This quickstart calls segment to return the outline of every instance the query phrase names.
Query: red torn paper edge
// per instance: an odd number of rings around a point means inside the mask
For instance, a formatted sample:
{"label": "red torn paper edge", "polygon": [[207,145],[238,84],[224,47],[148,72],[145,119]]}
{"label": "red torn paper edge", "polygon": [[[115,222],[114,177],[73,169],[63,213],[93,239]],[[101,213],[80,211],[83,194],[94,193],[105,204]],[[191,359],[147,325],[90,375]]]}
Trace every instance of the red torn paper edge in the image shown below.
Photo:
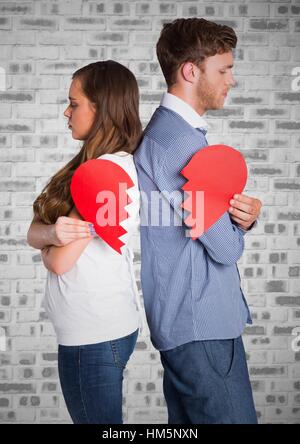
{"label": "red torn paper edge", "polygon": [[[91,159],[80,165],[74,173],[72,179],[70,189],[73,200],[78,211],[85,220],[93,223],[97,234],[112,248],[121,255],[121,248],[126,244],[119,238],[128,233],[126,229],[120,224],[131,216],[125,208],[133,201],[128,194],[128,190],[134,186],[134,182],[125,170],[115,162],[105,159]],[[101,204],[97,206],[96,202],[92,205],[86,207],[82,202],[82,192],[86,197],[90,191],[96,200],[97,193],[106,190],[114,192],[116,196],[116,225],[112,226],[108,225],[103,227],[99,226],[96,220],[97,211],[101,208]],[[126,183],[126,204],[120,208],[119,183]],[[104,177],[109,182],[102,186],[98,185],[100,173],[105,173]],[[97,183],[97,190],[92,186]]]}
{"label": "red torn paper edge", "polygon": [[[226,145],[210,145],[201,149],[195,154],[187,165],[182,169],[181,173],[188,181],[181,187],[187,196],[180,207],[189,212],[184,221],[187,226],[191,227],[190,232],[190,237],[194,240],[201,236],[207,230],[228,210],[230,206],[229,202],[233,195],[242,193],[247,181],[247,166],[243,156],[238,150]],[[227,178],[227,182],[221,189],[215,186],[227,169],[239,174],[233,174]],[[214,163],[215,168],[211,170],[211,176],[209,180],[210,191],[206,189],[207,171],[206,169],[210,162]],[[199,206],[205,211],[201,214],[201,220],[197,223],[196,215],[198,214]],[[216,198],[217,193],[217,202],[219,209],[211,205],[212,200]],[[200,176],[203,172],[204,179]]]}

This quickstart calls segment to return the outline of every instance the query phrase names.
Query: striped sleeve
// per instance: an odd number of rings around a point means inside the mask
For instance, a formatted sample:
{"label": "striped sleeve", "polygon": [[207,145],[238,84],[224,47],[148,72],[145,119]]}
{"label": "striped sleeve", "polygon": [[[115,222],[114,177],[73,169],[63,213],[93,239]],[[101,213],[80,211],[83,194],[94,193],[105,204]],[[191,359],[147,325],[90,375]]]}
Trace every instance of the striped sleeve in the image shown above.
{"label": "striped sleeve", "polygon": [[[180,206],[183,201],[183,193],[181,188],[186,181],[180,172],[186,165],[197,151],[207,145],[204,135],[199,144],[199,136],[196,144],[190,137],[183,137],[177,141],[173,148],[169,148],[166,152],[159,169],[153,173],[156,185],[160,191],[181,218],[184,219],[184,214]],[[230,265],[236,263],[243,253],[244,247],[244,233],[236,226],[232,223],[227,211],[223,216],[202,235],[198,239],[204,246],[212,259],[217,262],[226,265]],[[168,199],[168,195],[180,190],[182,195],[180,200]]]}

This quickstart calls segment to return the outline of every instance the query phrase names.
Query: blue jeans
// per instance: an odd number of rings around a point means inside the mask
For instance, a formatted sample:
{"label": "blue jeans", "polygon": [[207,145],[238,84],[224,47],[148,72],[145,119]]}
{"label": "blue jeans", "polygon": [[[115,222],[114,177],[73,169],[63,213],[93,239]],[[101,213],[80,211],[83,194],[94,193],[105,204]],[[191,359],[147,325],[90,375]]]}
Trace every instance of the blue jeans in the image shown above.
{"label": "blue jeans", "polygon": [[59,376],[63,394],[70,416],[75,424],[122,424],[122,396],[123,372],[128,361],[134,349],[138,334],[138,330],[133,333],[125,337],[118,339],[100,343],[77,346],[65,346],[59,345],[58,350],[58,364]]}
{"label": "blue jeans", "polygon": [[161,353],[161,359],[164,369],[164,394],[166,399],[170,424],[257,424],[257,418],[255,410],[242,337],[232,339],[195,341]]}

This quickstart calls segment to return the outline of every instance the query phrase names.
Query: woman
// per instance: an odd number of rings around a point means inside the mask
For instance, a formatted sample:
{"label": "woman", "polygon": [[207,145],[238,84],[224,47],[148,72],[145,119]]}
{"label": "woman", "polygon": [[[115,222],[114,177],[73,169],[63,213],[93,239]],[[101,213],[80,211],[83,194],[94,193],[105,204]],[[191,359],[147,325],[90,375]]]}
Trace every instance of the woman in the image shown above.
{"label": "woman", "polygon": [[[135,77],[127,68],[116,62],[108,60],[90,64],[76,71],[73,75],[69,93],[70,104],[64,112],[74,139],[84,141],[81,150],[70,162],[54,175],[33,204],[34,217],[28,233],[28,242],[31,246],[42,250],[42,258],[48,272],[44,305],[49,317],[52,321],[58,337],[58,362],[59,376],[66,405],[74,423],[122,423],[122,389],[123,371],[136,343],[139,321],[137,290],[133,272],[133,258],[131,239],[137,231],[139,223],[139,193],[132,153],[135,149],[141,135],[141,125],[138,113],[138,87]],[[128,207],[129,216],[126,222],[127,238],[120,255],[95,234],[93,226],[87,221],[83,221],[76,209],[70,193],[70,184],[74,172],[82,163],[99,157],[116,163],[124,169],[134,182],[130,195],[132,201]]]}

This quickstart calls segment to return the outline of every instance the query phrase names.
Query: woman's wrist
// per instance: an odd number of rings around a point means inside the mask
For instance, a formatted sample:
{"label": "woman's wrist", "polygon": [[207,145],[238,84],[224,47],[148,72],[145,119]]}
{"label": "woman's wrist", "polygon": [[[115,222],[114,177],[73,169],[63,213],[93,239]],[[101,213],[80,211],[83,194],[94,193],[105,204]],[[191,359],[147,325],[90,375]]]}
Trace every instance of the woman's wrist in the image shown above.
{"label": "woman's wrist", "polygon": [[47,226],[48,230],[45,234],[45,240],[46,238],[49,242],[48,245],[61,246],[62,246],[62,244],[59,240],[57,236],[56,229],[56,225],[54,224],[52,224]]}
{"label": "woman's wrist", "polygon": [[34,248],[38,249],[42,249],[48,246],[57,245],[58,240],[56,234],[54,225],[47,225],[43,223],[36,220],[32,222],[27,235],[27,240],[29,245]]}

